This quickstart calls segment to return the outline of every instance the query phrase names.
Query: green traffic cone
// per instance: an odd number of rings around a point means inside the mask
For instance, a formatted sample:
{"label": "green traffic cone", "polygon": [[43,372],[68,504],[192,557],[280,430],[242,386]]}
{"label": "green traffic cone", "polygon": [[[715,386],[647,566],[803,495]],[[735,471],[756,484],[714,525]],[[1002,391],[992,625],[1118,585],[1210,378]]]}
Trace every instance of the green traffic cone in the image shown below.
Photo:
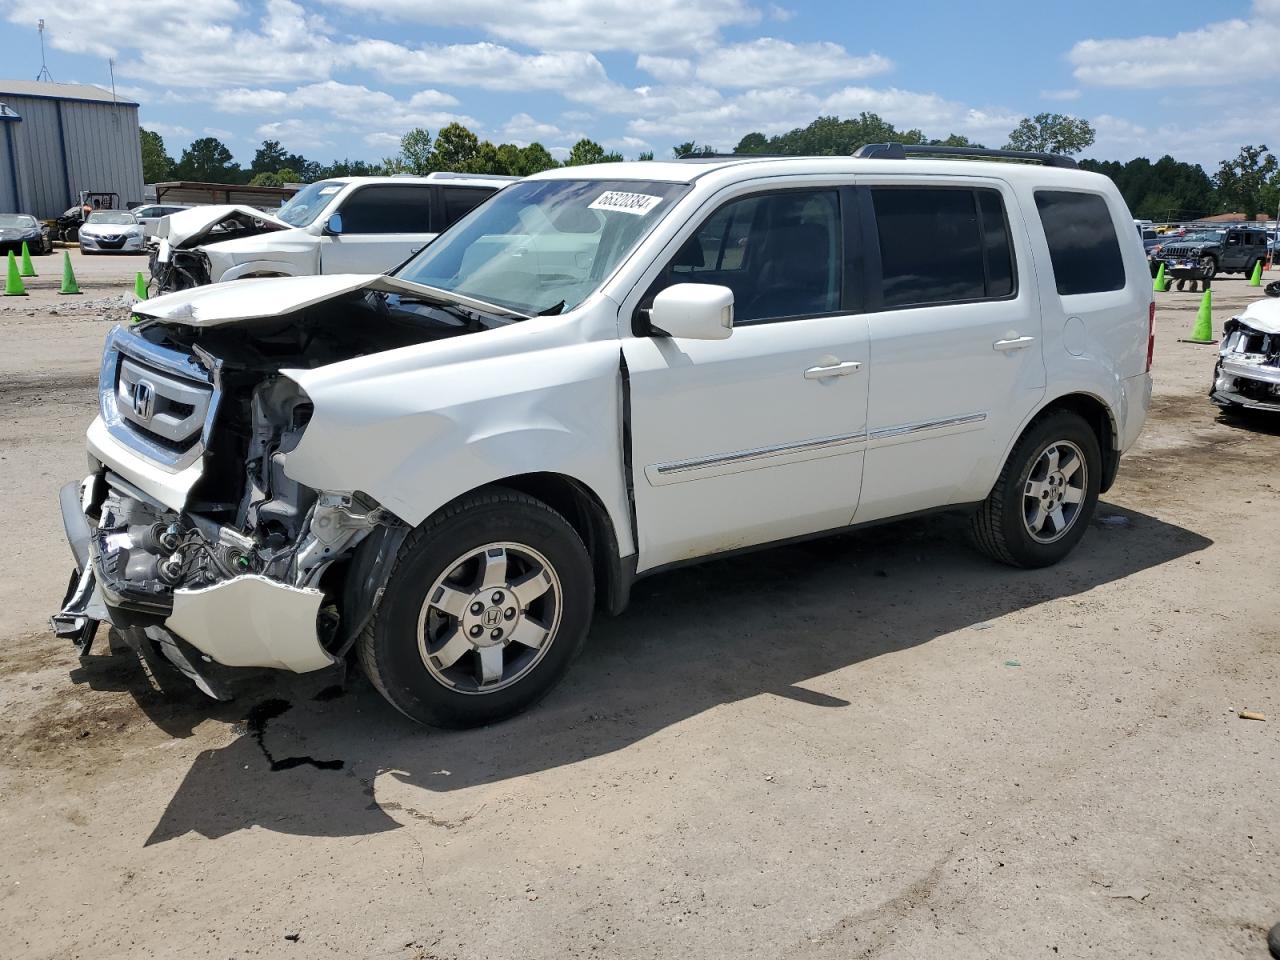
{"label": "green traffic cone", "polygon": [[134,295],[137,300],[146,300],[148,297],[147,284],[141,271],[136,273],[134,288]]}
{"label": "green traffic cone", "polygon": [[3,296],[27,296],[26,291],[19,274],[18,263],[12,250],[8,252],[7,275]]}
{"label": "green traffic cone", "polygon": [[1257,287],[1261,286],[1262,270],[1262,261],[1258,259],[1255,263],[1251,277],[1247,285],[1251,287]]}
{"label": "green traffic cone", "polygon": [[1163,292],[1167,290],[1167,282],[1165,276],[1165,263],[1160,261],[1158,267],[1157,273],[1154,279],[1153,288],[1154,292]]}
{"label": "green traffic cone", "polygon": [[23,241],[21,247],[21,268],[20,273],[23,278],[37,277],[37,274],[32,263],[27,242]]}
{"label": "green traffic cone", "polygon": [[78,286],[72,267],[68,251],[64,251],[64,263],[62,283],[59,293],[65,295],[78,295],[82,293]]}
{"label": "green traffic cone", "polygon": [[1212,297],[1211,290],[1206,289],[1203,296],[1197,315],[1196,321],[1191,336],[1187,342],[1200,343],[1214,343],[1212,321]]}

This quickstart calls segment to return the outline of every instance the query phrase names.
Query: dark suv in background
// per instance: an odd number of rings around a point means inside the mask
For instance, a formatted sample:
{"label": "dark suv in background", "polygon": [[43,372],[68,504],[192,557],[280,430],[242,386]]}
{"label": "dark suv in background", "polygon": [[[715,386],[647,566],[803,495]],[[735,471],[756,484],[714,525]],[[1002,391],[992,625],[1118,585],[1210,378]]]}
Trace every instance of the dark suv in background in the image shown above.
{"label": "dark suv in background", "polygon": [[1199,231],[1163,244],[1151,261],[1154,269],[1161,260],[1165,263],[1166,275],[1179,280],[1211,280],[1219,274],[1239,273],[1249,277],[1256,263],[1265,258],[1267,251],[1267,233],[1262,227],[1234,226],[1221,230]]}

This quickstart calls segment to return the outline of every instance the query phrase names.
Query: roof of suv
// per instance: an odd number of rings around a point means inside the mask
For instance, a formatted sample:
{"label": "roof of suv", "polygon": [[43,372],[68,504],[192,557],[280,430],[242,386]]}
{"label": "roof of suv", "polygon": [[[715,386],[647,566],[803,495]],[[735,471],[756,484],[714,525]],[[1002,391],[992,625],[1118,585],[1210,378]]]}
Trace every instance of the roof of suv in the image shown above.
{"label": "roof of suv", "polygon": [[350,176],[326,178],[326,182],[349,184],[390,184],[421,183],[444,184],[463,186],[504,186],[522,178],[515,176],[464,173],[460,172],[438,171],[425,175],[397,174],[386,176]]}
{"label": "roof of suv", "polygon": [[630,161],[556,168],[538,173],[527,179],[585,179],[650,181],[690,183],[720,174],[716,179],[729,181],[779,175],[882,174],[922,174],[960,176],[989,176],[1012,181],[1029,181],[1046,185],[1080,182],[1080,178],[1109,179],[1086,171],[999,160],[916,158],[866,158],[847,156],[773,156],[746,155],[738,157],[704,157],[665,161]]}

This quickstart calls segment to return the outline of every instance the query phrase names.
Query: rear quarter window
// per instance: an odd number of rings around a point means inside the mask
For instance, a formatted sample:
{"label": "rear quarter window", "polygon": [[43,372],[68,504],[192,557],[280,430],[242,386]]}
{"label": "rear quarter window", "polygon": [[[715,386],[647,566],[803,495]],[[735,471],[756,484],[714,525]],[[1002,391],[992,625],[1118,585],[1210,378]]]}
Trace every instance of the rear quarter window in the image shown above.
{"label": "rear quarter window", "polygon": [[1058,293],[1063,296],[1120,290],[1124,288],[1126,279],[1121,251],[1113,222],[1106,201],[1101,195],[1063,191],[1036,191],[1035,198],[1050,254]]}

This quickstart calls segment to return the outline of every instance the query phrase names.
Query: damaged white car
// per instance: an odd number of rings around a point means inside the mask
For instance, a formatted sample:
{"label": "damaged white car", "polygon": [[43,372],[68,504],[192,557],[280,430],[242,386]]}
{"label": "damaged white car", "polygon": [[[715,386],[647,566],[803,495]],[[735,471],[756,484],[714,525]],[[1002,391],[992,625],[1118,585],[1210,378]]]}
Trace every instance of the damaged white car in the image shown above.
{"label": "damaged white car", "polygon": [[1258,300],[1247,306],[1242,313],[1226,321],[1210,394],[1212,401],[1227,410],[1257,410],[1280,413],[1280,299]]}
{"label": "damaged white car", "polygon": [[[137,304],[137,323],[111,331],[101,366],[99,413],[88,430],[89,476],[62,489],[62,514],[76,565],[54,629],[87,651],[101,622],[113,624],[140,652],[164,655],[213,696],[230,696],[239,667],[308,672],[357,658],[376,687],[403,714],[443,726],[487,723],[526,708],[549,690],[583,646],[595,607],[621,612],[635,578],[694,560],[929,510],[960,509],[971,515],[975,542],[995,559],[1025,567],[1054,563],[1072,550],[1142,426],[1150,396],[1152,296],[1144,255],[1113,183],[1048,156],[1042,165],[909,158],[898,146],[878,158],[711,159],[559,168],[510,186],[464,218],[394,274],[261,279],[203,286]],[[919,236],[948,238],[921,259]]]}
{"label": "damaged white car", "polygon": [[451,224],[517,177],[436,172],[426,176],[360,177],[335,178],[306,185],[273,215],[242,205],[196,207],[170,214],[160,221],[149,249],[153,289],[165,293],[211,283],[255,277],[384,272],[400,264]]}

